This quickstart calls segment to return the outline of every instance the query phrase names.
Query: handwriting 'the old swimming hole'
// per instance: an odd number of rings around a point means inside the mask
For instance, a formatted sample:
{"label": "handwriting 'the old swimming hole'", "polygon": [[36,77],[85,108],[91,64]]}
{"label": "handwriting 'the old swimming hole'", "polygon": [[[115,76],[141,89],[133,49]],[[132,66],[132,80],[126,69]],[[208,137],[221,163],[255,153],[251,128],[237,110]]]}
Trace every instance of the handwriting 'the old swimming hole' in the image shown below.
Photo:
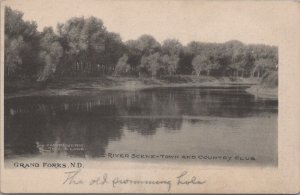
{"label": "handwriting 'the old swimming hole'", "polygon": [[200,185],[205,184],[206,180],[201,179],[198,177],[193,175],[189,175],[188,171],[183,171],[179,174],[173,178],[167,179],[132,179],[128,177],[125,178],[117,176],[110,176],[106,173],[103,174],[99,176],[93,177],[89,179],[83,179],[80,174],[81,170],[82,169],[77,169],[79,170],[73,171],[65,172],[66,177],[63,182],[62,184],[67,185],[87,185],[91,186],[96,185],[111,185],[111,187],[116,188],[122,185],[164,185],[166,186],[168,191],[170,191],[173,185],[179,186]]}

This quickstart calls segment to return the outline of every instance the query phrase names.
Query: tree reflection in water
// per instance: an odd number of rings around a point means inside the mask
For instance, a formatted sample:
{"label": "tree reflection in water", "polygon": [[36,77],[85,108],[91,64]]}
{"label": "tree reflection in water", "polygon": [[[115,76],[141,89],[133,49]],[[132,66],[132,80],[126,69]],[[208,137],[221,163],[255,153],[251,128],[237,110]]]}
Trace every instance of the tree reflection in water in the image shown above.
{"label": "tree reflection in water", "polygon": [[103,156],[110,141],[122,139],[125,128],[132,132],[136,132],[142,136],[155,135],[158,129],[164,129],[168,131],[181,130],[183,121],[191,123],[201,122],[201,117],[229,117],[236,118],[247,117],[255,115],[263,115],[266,113],[277,113],[277,101],[256,99],[239,88],[227,89],[172,88],[155,89],[131,92],[119,91],[106,91],[91,93],[77,97],[68,96],[56,97],[24,97],[5,100],[5,157],[12,157],[20,155],[43,154],[45,145],[50,144],[83,144],[84,150],[62,150],[51,151],[50,153],[72,156],[83,157],[98,157]]}

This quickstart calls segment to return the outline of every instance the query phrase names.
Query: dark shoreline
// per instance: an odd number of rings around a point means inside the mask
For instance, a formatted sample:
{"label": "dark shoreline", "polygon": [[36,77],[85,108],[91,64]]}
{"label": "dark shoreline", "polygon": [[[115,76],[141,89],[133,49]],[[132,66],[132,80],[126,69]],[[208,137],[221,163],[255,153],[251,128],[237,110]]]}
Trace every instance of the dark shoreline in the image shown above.
{"label": "dark shoreline", "polygon": [[[89,95],[84,92],[98,92],[110,90],[120,90],[131,91],[149,89],[153,88],[188,87],[218,88],[226,88],[240,86],[245,86],[253,87],[259,83],[258,79],[248,78],[239,78],[232,82],[228,77],[217,78],[211,77],[203,77],[181,76],[170,79],[156,79],[148,78],[116,77],[94,78],[68,78],[50,83],[43,87],[40,86],[41,84],[37,86],[33,87],[28,86],[24,89],[21,88],[12,92],[5,92],[4,99],[9,99],[18,97],[35,96],[66,96],[70,95],[74,96]],[[179,80],[174,81],[179,77]]]}

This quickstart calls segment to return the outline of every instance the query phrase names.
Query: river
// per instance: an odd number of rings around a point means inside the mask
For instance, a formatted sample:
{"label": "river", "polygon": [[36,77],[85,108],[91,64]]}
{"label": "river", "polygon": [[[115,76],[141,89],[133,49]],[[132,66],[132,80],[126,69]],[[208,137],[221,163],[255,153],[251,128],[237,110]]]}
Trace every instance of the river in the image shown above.
{"label": "river", "polygon": [[[90,93],[86,95],[75,96],[31,97],[19,97],[5,100],[5,115],[4,119],[5,129],[5,159],[32,158],[54,158],[58,159],[71,158],[110,160],[110,154],[143,154],[158,156],[153,159],[126,159],[120,158],[120,160],[143,161],[194,161],[190,159],[181,159],[183,155],[196,157],[195,163],[222,164],[233,164],[263,166],[277,166],[278,157],[277,150],[277,127],[278,105],[277,100],[258,98],[245,92],[245,86],[233,86],[229,87],[201,88],[197,87],[183,88],[158,88],[135,91],[114,91],[110,90]],[[232,157],[231,162],[226,162],[226,157]],[[169,159],[162,155],[170,155]]]}

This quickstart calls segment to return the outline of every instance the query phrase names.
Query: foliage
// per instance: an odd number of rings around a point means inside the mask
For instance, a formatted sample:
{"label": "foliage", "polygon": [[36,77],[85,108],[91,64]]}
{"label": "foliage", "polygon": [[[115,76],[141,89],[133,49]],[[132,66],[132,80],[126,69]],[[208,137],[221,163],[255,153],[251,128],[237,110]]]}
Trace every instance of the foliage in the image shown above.
{"label": "foliage", "polygon": [[245,44],[239,41],[234,40],[223,43],[206,43],[193,41],[184,46],[177,39],[166,39],[161,44],[151,35],[142,35],[135,40],[129,40],[124,43],[119,34],[107,30],[102,20],[95,17],[83,18],[85,17],[75,17],[71,18],[64,23],[58,23],[56,31],[50,27],[46,27],[42,32],[38,32],[36,22],[23,21],[23,13],[7,7],[5,9],[5,75],[8,79],[25,77],[32,78],[38,81],[44,81],[54,77],[73,76],[73,77],[86,76],[95,76],[100,77],[106,75],[125,76],[149,76],[156,77],[176,75],[190,75],[195,73],[199,76],[205,74],[214,76],[247,77],[254,76],[261,77],[265,74],[272,71],[277,70],[278,62],[278,48],[274,46],[270,46],[261,44]]}
{"label": "foliage", "polygon": [[128,75],[130,71],[130,64],[127,63],[128,59],[128,57],[125,53],[118,61],[117,65],[116,66],[114,74],[117,76],[119,76]]}
{"label": "foliage", "polygon": [[176,55],[178,56],[182,51],[183,47],[182,45],[178,40],[174,39],[167,39],[163,41],[162,48],[162,53],[170,55]]}
{"label": "foliage", "polygon": [[8,7],[5,7],[5,52],[4,56],[5,64],[5,75],[8,79],[22,77],[27,76],[31,77],[37,74],[38,66],[37,60],[38,54],[38,37],[37,26],[35,22],[29,22],[23,20],[23,12],[15,11]]}
{"label": "foliage", "polygon": [[203,70],[207,71],[209,67],[210,62],[207,56],[202,55],[198,55],[193,59],[192,64],[196,74],[199,76],[200,76],[202,70],[203,72]]}
{"label": "foliage", "polygon": [[270,72],[266,72],[262,77],[261,85],[268,88],[274,88],[278,87],[278,71],[268,71]]}
{"label": "foliage", "polygon": [[175,74],[176,71],[178,67],[179,58],[178,56],[173,54],[174,55],[170,55],[164,54],[166,55],[162,56],[161,60],[162,66],[162,68],[164,72],[164,74],[168,74],[171,75]]}
{"label": "foliage", "polygon": [[10,39],[7,37],[5,37],[5,67],[7,76],[11,76],[14,73],[21,69],[22,61],[22,53],[24,49],[24,43],[22,35],[17,38]]}
{"label": "foliage", "polygon": [[59,39],[57,35],[56,35],[51,27],[47,27],[49,28],[44,28],[44,29],[41,35],[40,44],[40,51],[39,55],[42,66],[43,65],[38,76],[38,81],[42,81],[46,80],[52,75],[55,73],[57,65],[58,65],[63,55],[63,49],[59,41]]}
{"label": "foliage", "polygon": [[151,54],[147,56],[144,55],[141,60],[141,64],[140,66],[141,72],[142,72],[149,75],[149,74],[153,77],[159,76],[161,73],[162,68],[161,70],[160,58],[160,54],[157,52],[153,54]]}

